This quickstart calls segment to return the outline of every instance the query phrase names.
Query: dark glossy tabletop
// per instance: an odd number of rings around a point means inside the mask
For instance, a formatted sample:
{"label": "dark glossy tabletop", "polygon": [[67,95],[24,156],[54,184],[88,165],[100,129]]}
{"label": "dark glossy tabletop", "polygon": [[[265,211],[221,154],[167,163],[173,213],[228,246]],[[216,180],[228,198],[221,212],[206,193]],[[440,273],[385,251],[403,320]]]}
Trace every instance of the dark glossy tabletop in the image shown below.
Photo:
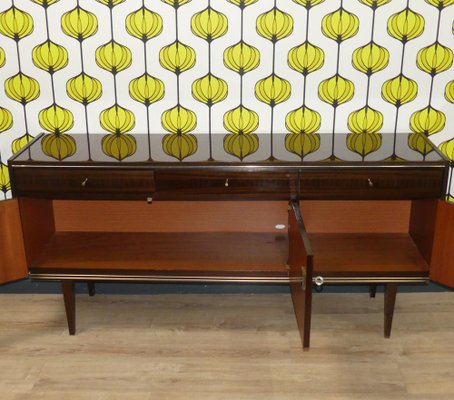
{"label": "dark glossy tabletop", "polygon": [[398,163],[445,162],[444,158],[432,143],[422,135],[414,133],[407,134],[403,133],[361,134],[346,133],[284,134],[271,135],[267,134],[230,135],[220,134],[154,134],[149,136],[145,134],[92,134],[88,136],[84,134],[42,134],[10,160],[11,164],[48,163],[55,164],[86,163],[90,164],[109,163],[120,163],[124,164],[149,162],[160,163],[242,163],[246,164],[261,163],[282,164],[295,163],[309,164],[322,162],[327,163],[382,163],[387,164]]}

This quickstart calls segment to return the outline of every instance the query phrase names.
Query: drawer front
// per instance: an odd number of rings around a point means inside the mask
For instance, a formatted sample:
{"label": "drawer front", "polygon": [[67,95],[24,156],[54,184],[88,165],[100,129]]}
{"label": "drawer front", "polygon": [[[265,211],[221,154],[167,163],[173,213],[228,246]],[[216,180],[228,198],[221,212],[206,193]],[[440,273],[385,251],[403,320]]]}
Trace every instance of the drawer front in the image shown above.
{"label": "drawer front", "polygon": [[421,170],[399,168],[391,169],[374,169],[359,171],[348,169],[315,171],[317,170],[304,171],[300,172],[300,195],[302,199],[408,199],[439,198],[443,195],[444,175],[444,169],[436,168]]}
{"label": "drawer front", "polygon": [[156,171],[156,199],[227,199],[233,197],[237,198],[252,199],[266,198],[267,199],[288,199],[293,195],[297,195],[298,177],[298,173],[283,173],[246,171],[242,172],[194,171]]}
{"label": "drawer front", "polygon": [[25,168],[14,168],[14,180],[15,196],[39,197],[57,199],[145,199],[154,193],[154,176],[152,171],[128,170],[116,171],[112,169],[94,169],[72,168]]}

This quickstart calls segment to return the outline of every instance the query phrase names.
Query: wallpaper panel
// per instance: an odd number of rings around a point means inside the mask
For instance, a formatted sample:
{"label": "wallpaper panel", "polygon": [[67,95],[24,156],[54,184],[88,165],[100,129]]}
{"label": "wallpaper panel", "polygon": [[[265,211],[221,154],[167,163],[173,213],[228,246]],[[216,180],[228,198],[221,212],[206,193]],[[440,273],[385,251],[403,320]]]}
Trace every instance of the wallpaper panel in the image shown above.
{"label": "wallpaper panel", "polygon": [[[126,161],[136,150],[137,144],[131,133],[150,135],[166,132],[161,144],[163,151],[178,160],[194,157],[213,159],[213,148],[199,149],[197,135],[223,135],[222,150],[234,160],[246,160],[265,145],[270,159],[274,158],[273,135],[285,135],[286,150],[301,160],[319,147],[319,132],[335,134],[348,132],[345,145],[361,159],[366,159],[380,148],[383,134],[421,132],[430,137],[450,159],[454,159],[453,0],[123,0],[3,0],[0,5],[0,189],[6,199],[10,186],[5,160],[40,132],[50,133],[44,145],[53,156],[60,159],[73,156],[74,144],[68,133],[86,133],[88,142],[93,135],[102,134],[102,150],[110,157]],[[414,137],[409,144],[425,158],[425,145]],[[258,134],[268,134],[272,139],[261,144]]]}

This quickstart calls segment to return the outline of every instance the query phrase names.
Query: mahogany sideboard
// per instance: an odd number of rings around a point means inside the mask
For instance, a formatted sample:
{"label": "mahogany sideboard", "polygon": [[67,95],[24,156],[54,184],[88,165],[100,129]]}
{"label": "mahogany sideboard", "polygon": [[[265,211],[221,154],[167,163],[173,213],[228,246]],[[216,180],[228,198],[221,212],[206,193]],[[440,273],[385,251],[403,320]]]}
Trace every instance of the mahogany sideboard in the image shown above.
{"label": "mahogany sideboard", "polygon": [[[346,147],[345,135],[321,135],[320,148],[302,158],[285,150],[285,135],[274,135],[274,157],[258,153],[240,161],[226,153],[208,159],[203,151],[185,159],[178,160],[162,151],[159,135],[155,135],[153,144],[146,135],[130,135],[136,147],[122,158],[121,142],[115,154],[103,152],[102,135],[65,135],[60,145],[50,146],[45,135],[39,135],[9,161],[13,199],[0,202],[1,231],[0,236],[0,283],[28,277],[32,280],[61,280],[70,334],[75,334],[75,282],[88,282],[93,291],[93,282],[231,282],[284,283],[290,286],[297,323],[304,348],[309,348],[313,285],[344,283],[385,284],[385,337],[390,335],[397,285],[406,282],[427,282],[431,279],[449,286],[454,286],[453,244],[454,240],[454,207],[444,201],[449,163],[423,135],[383,135],[381,149],[369,155],[357,154]],[[203,138],[198,136],[199,148],[207,148]]]}

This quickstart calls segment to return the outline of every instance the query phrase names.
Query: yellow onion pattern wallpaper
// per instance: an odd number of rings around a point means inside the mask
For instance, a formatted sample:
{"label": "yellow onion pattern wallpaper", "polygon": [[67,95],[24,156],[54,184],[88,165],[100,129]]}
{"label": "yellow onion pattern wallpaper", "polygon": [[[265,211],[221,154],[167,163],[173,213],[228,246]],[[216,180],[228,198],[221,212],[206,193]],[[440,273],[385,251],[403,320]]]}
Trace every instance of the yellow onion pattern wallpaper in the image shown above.
{"label": "yellow onion pattern wallpaper", "polygon": [[[137,152],[136,133],[147,135],[150,161],[152,157],[151,135],[164,134],[160,151],[177,160],[189,160],[200,151],[206,152],[205,160],[212,160],[221,151],[235,160],[246,160],[264,145],[270,161],[275,158],[272,135],[285,135],[285,150],[301,159],[319,149],[321,132],[331,134],[333,146],[336,133],[348,133],[345,146],[363,160],[380,149],[384,133],[425,133],[450,159],[454,161],[454,0],[5,0],[0,3],[0,189],[4,198],[9,197],[10,183],[5,161],[41,131],[48,133],[42,144],[44,152],[62,161],[75,153],[75,142],[69,133],[84,133],[88,144],[95,134],[102,134],[101,148],[105,155],[123,161]],[[427,145],[411,134],[408,145],[424,156]],[[209,149],[199,149],[198,136],[203,133],[209,135]],[[261,143],[259,134],[269,135],[271,140]],[[212,135],[222,135],[222,142],[212,140]],[[394,151],[389,158],[398,160]],[[335,159],[334,146],[330,158]]]}

